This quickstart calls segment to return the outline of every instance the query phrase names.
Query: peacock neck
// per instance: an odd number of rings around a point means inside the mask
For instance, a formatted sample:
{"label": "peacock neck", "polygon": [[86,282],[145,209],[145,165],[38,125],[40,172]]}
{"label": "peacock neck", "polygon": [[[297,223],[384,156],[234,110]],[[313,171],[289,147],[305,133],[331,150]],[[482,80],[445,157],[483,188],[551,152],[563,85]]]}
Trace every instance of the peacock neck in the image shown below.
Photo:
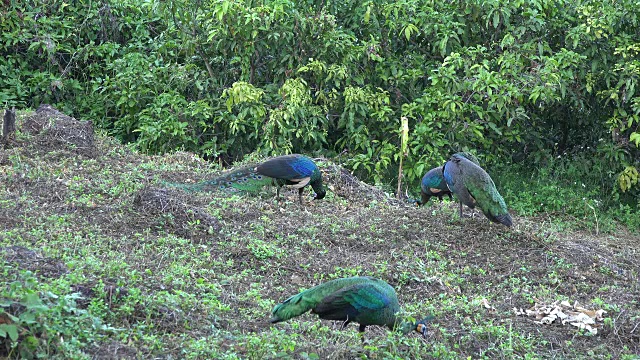
{"label": "peacock neck", "polygon": [[316,199],[322,199],[326,195],[326,191],[323,186],[321,180],[317,181],[315,181],[311,183],[311,185],[313,189],[316,194]]}
{"label": "peacock neck", "polygon": [[311,176],[310,183],[310,184],[314,191],[317,195],[321,195],[323,198],[326,192],[323,186],[322,178],[320,172],[316,169]]}
{"label": "peacock neck", "polygon": [[386,324],[388,328],[393,331],[397,331],[403,334],[407,334],[412,331],[416,329],[417,324],[409,321],[403,320],[395,314],[391,316],[393,320]]}
{"label": "peacock neck", "polygon": [[403,334],[407,334],[416,329],[416,324],[412,322],[404,321],[399,324],[396,329]]}

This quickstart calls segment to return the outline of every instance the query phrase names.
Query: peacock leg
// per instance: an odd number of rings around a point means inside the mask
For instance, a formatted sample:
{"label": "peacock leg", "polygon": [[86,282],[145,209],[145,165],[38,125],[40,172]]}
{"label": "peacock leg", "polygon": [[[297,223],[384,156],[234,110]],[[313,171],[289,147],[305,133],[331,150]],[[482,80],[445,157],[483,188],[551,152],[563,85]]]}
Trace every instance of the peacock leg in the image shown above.
{"label": "peacock leg", "polygon": [[360,324],[359,329],[359,335],[363,344],[364,344],[365,340],[364,334],[366,326],[367,325]]}
{"label": "peacock leg", "polygon": [[299,188],[301,189],[298,189],[299,193],[299,201],[302,206],[303,203],[302,197],[303,189],[304,188]]}
{"label": "peacock leg", "polygon": [[278,184],[276,184],[276,194],[277,194],[276,198],[278,203],[280,202],[280,190],[281,186]]}
{"label": "peacock leg", "polygon": [[462,207],[462,203],[460,200],[459,205],[459,210],[460,218],[462,221],[463,216]]}

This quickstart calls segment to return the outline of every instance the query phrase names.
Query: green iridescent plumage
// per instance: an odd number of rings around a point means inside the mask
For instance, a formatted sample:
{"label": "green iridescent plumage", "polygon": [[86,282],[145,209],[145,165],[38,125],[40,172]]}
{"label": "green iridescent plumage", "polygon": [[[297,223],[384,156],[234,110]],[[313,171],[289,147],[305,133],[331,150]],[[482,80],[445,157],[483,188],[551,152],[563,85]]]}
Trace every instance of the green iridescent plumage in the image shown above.
{"label": "green iridescent plumage", "polygon": [[508,227],[512,225],[512,219],[509,213],[504,200],[497,190],[493,181],[486,171],[476,164],[460,154],[455,154],[443,165],[443,175],[451,192],[456,195],[460,202],[473,209],[477,205],[487,218],[493,222],[501,223]]}
{"label": "green iridescent plumage", "polygon": [[322,319],[343,321],[343,327],[353,321],[360,324],[359,331],[363,333],[367,325],[377,325],[386,326],[390,329],[400,331],[405,334],[413,330],[426,334],[426,322],[431,316],[419,322],[402,321],[397,315],[400,308],[395,290],[384,281],[370,277],[349,277],[330,281],[311,288],[289,298],[282,303],[275,306],[272,313],[271,323],[276,323],[287,320],[300,315],[310,310]]}

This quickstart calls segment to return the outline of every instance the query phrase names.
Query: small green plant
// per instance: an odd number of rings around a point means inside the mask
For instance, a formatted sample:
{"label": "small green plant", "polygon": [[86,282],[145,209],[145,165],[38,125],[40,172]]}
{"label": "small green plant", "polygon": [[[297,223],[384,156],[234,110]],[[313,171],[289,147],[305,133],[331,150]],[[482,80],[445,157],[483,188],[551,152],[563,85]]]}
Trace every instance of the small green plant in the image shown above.
{"label": "small green plant", "polygon": [[76,357],[82,355],[85,347],[115,329],[103,324],[101,320],[93,316],[85,310],[78,307],[76,301],[82,297],[75,293],[60,296],[50,292],[41,293],[36,290],[38,283],[30,272],[22,273],[22,279],[11,284],[8,291],[2,294],[6,300],[0,302],[0,336],[7,349],[9,357],[32,358],[47,356]]}
{"label": "small green plant", "polygon": [[274,257],[279,259],[282,255],[282,251],[277,245],[270,243],[264,241],[259,239],[251,239],[247,244],[247,249],[249,249],[256,258],[260,260],[265,260]]}

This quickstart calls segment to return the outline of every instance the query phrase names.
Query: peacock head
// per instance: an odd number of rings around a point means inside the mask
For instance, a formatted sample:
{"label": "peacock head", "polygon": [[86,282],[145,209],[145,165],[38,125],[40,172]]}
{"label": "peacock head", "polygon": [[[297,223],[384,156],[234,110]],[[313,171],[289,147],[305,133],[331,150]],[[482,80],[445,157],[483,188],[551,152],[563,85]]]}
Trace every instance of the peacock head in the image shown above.
{"label": "peacock head", "polygon": [[434,319],[434,316],[430,315],[425,318],[419,321],[412,324],[413,330],[421,335],[425,338],[427,337],[427,322],[428,322]]}
{"label": "peacock head", "polygon": [[430,315],[415,323],[415,331],[419,333],[424,337],[426,338],[427,332],[427,322],[428,322],[434,319],[435,317],[431,315]]}
{"label": "peacock head", "polygon": [[415,331],[419,333],[424,337],[426,338],[427,332],[427,327],[425,323],[418,323],[416,326],[416,327]]}
{"label": "peacock head", "polygon": [[412,331],[415,331],[419,333],[424,337],[426,337],[427,331],[427,322],[433,319],[433,316],[428,316],[420,321],[416,322],[404,321],[400,326],[400,330],[403,334],[407,334]]}
{"label": "peacock head", "polygon": [[314,200],[319,200],[324,198],[326,194],[326,192],[323,188],[321,191],[316,192],[316,195],[314,196]]}

